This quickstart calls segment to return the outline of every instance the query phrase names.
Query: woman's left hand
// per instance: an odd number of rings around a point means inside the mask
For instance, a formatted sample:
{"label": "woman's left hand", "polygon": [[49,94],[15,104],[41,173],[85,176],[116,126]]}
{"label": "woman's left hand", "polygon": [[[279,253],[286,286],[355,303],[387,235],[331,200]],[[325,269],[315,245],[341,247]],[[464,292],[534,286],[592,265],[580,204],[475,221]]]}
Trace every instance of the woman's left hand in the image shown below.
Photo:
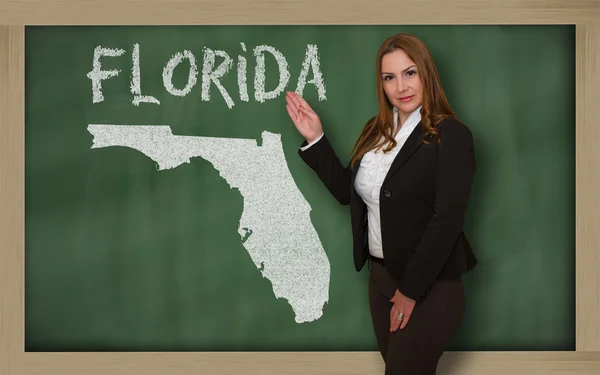
{"label": "woman's left hand", "polygon": [[[406,325],[410,318],[415,305],[416,301],[409,298],[400,293],[399,290],[396,290],[394,297],[390,300],[393,304],[390,314],[390,332],[395,332],[398,328],[403,329]],[[400,321],[398,318],[399,313],[403,313],[403,317]]]}

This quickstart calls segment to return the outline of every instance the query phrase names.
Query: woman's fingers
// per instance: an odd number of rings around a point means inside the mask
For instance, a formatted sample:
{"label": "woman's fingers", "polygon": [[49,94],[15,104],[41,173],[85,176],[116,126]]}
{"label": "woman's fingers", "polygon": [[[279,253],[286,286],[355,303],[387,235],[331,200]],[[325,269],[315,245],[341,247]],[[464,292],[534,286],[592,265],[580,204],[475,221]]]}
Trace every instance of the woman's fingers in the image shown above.
{"label": "woman's fingers", "polygon": [[306,139],[313,138],[322,133],[322,127],[318,116],[298,94],[288,91],[286,94],[286,108],[297,129]]}
{"label": "woman's fingers", "polygon": [[299,110],[302,103],[301,102],[299,99],[299,96],[293,92],[287,92],[286,97],[287,100],[288,98],[290,102],[295,110]]}
{"label": "woman's fingers", "polygon": [[294,125],[300,134],[305,138],[309,136],[309,128],[306,120],[306,116],[301,112],[294,111],[290,105],[286,105],[286,109]]}
{"label": "woman's fingers", "polygon": [[408,314],[404,316],[401,323],[399,327],[401,331],[403,329],[407,324],[410,319],[411,314],[409,312]]}
{"label": "woman's fingers", "polygon": [[295,93],[293,93],[294,95],[297,99],[301,106],[305,108],[310,112],[316,115],[316,114],[312,109],[308,103],[306,102],[304,98],[299,95]]}
{"label": "woman's fingers", "polygon": [[403,319],[399,328],[402,330],[408,323],[411,317],[413,309],[414,309],[414,305],[410,304],[405,304],[408,306],[404,307],[404,315]]}
{"label": "woman's fingers", "polygon": [[307,108],[302,105],[300,108],[302,113],[308,117],[311,121],[315,122],[318,120],[318,116],[314,112]]}
{"label": "woman's fingers", "polygon": [[317,119],[318,115],[314,112],[308,103],[300,96],[294,92],[286,92],[286,101],[296,110],[302,111],[313,120]]}
{"label": "woman's fingers", "polygon": [[391,325],[391,330],[392,332],[396,331],[399,327],[401,323],[404,319],[404,316],[400,321],[398,318],[399,313],[401,312],[401,309],[397,308],[393,318],[393,322]]}
{"label": "woman's fingers", "polygon": [[401,311],[401,309],[398,304],[394,304],[390,312],[390,332],[396,331],[398,328],[400,324],[400,320],[397,319],[398,315]]}
{"label": "woman's fingers", "polygon": [[288,112],[297,126],[301,125],[300,124],[299,122],[304,118],[304,116],[300,110],[300,109],[288,95],[286,98],[286,108],[289,106]]}
{"label": "woman's fingers", "polygon": [[291,107],[294,111],[298,112],[300,107],[298,101],[294,99],[292,93],[288,92],[286,95],[286,101]]}
{"label": "woman's fingers", "polygon": [[314,119],[318,117],[316,113],[314,112],[310,106],[301,96],[294,92],[288,92],[287,95],[290,99],[296,108],[300,108],[298,109],[304,108],[307,115],[310,114],[312,119]]}
{"label": "woman's fingers", "polygon": [[298,116],[297,112],[292,109],[290,104],[286,104],[286,109],[288,113],[288,114],[294,123],[296,123],[297,122],[299,117]]}

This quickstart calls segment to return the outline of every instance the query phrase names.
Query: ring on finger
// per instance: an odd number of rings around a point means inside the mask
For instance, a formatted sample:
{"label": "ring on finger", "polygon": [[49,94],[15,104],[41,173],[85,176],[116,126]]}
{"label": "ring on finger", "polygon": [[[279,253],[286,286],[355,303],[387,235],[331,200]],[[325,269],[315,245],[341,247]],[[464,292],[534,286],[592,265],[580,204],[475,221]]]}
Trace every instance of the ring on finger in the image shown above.
{"label": "ring on finger", "polygon": [[397,316],[398,321],[399,320],[402,320],[404,315],[401,311]]}

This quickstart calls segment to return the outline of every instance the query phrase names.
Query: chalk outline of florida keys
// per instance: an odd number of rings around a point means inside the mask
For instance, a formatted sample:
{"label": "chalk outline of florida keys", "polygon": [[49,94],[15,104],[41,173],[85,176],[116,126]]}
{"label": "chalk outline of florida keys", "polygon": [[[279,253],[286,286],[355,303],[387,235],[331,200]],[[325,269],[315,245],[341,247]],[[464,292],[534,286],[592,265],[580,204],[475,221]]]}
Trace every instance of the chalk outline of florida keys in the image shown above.
{"label": "chalk outline of florida keys", "polygon": [[124,125],[88,124],[88,130],[93,136],[92,149],[119,146],[132,148],[141,152],[158,164],[158,170],[172,169],[184,163],[190,163],[192,157],[200,157],[210,162],[231,187],[238,189],[244,201],[237,233],[243,238],[249,233],[243,244],[255,265],[271,283],[275,297],[286,299],[293,309],[297,323],[314,321],[322,316],[322,310],[329,297],[330,263],[310,219],[311,207],[295,184],[286,162],[280,134],[262,131],[262,145],[258,147],[256,139],[246,139],[173,135],[169,125]]}

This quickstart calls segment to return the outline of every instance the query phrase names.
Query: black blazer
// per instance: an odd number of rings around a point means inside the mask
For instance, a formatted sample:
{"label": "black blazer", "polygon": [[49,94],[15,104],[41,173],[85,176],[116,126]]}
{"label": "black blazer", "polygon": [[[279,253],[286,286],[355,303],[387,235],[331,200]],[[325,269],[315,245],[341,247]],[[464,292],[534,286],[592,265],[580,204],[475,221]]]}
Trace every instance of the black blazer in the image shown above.
{"label": "black blazer", "polygon": [[[416,301],[424,299],[435,280],[456,277],[469,271],[477,264],[477,260],[462,229],[472,182],[476,167],[472,136],[469,128],[455,119],[445,119],[437,126],[441,139],[439,145],[436,136],[430,136],[428,144],[421,142],[425,133],[421,122],[417,125],[395,158],[384,180],[380,194],[380,210],[383,251],[386,267],[396,281],[399,292]],[[324,134],[321,139],[306,150],[297,151],[305,163],[313,169],[329,191],[342,205],[350,205],[355,269],[360,272],[368,257],[367,206],[354,188],[354,180],[360,165],[360,159],[353,168],[343,167]],[[300,147],[308,145],[306,139]]]}

